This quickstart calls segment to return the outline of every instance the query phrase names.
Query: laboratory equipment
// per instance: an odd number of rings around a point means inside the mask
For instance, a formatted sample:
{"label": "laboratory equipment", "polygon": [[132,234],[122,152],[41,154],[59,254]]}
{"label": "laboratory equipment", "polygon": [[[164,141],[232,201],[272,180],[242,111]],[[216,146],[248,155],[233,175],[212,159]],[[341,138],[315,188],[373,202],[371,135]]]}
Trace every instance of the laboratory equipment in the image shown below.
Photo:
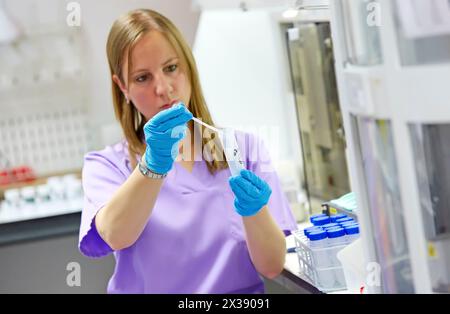
{"label": "laboratory equipment", "polygon": [[320,214],[315,214],[310,216],[310,222],[313,223],[313,220],[319,217],[326,217],[327,215],[322,213]]}
{"label": "laboratory equipment", "polygon": [[357,226],[359,227],[359,223],[355,221],[350,222],[349,220],[349,222],[341,223],[340,226],[345,229],[346,227],[350,227]]}
{"label": "laboratory equipment", "polygon": [[28,186],[21,189],[21,197],[25,203],[29,203],[34,204],[36,200],[36,191],[34,187],[32,186]]}
{"label": "laboratory equipment", "polygon": [[337,245],[342,245],[346,243],[345,238],[345,230],[341,227],[333,227],[335,228],[330,228],[326,231],[327,233],[328,241],[328,245],[332,246]]}
{"label": "laboratory equipment", "polygon": [[226,158],[232,176],[236,176],[239,175],[240,171],[245,168],[243,160],[241,156],[239,147],[237,143],[234,130],[230,128],[224,128],[219,134]]}
{"label": "laboratory equipment", "polygon": [[293,232],[296,245],[296,250],[301,273],[307,277],[318,289],[324,292],[340,290],[344,290],[346,287],[345,279],[342,267],[340,263],[336,258],[336,254],[347,245],[344,241],[332,241],[330,242],[326,231],[319,227],[310,227],[303,230],[298,230]]}
{"label": "laboratory equipment", "polygon": [[328,245],[327,232],[323,230],[317,230],[309,233],[308,236],[308,246],[312,249],[314,253],[315,262],[315,266],[318,268],[328,267],[330,265],[329,256],[327,251],[321,250],[313,250],[317,249],[326,248]]}
{"label": "laboratory equipment", "polygon": [[72,212],[80,212],[83,205],[83,195],[81,181],[78,175],[72,174],[64,176],[55,176],[47,178],[47,183],[35,185],[24,186],[20,188],[6,189],[4,192],[5,201],[0,202],[0,225],[4,223],[8,223],[16,221],[29,220]]}
{"label": "laboratory equipment", "polygon": [[47,184],[49,191],[50,199],[53,201],[60,201],[64,199],[65,198],[65,194],[63,181],[61,177],[57,176],[52,176],[54,177],[49,177],[47,180]]}
{"label": "laboratory equipment", "polygon": [[339,212],[356,216],[357,214],[357,206],[355,193],[351,192],[342,196],[337,199],[332,200],[326,203],[326,205],[331,214],[335,214]]}
{"label": "laboratory equipment", "polygon": [[316,231],[323,231],[323,228],[319,226],[312,226],[314,227],[305,228],[304,231],[304,235],[308,237],[309,233]]}
{"label": "laboratory equipment", "polygon": [[322,19],[315,21],[305,21],[300,20],[286,27],[287,48],[292,82],[295,99],[297,116],[303,156],[304,185],[310,204],[310,208],[318,208],[326,200],[333,199],[350,191],[345,152],[345,137],[335,78],[333,49],[332,45],[329,22]]}
{"label": "laboratory equipment", "polygon": [[[449,148],[450,128],[450,91],[447,85],[450,71],[449,29],[441,28],[440,33],[436,34],[436,16],[448,14],[448,1],[390,1],[340,0],[330,2],[332,38],[335,45],[336,71],[340,91],[339,95],[346,133],[349,167],[352,179],[352,189],[356,196],[365,266],[376,265],[379,269],[379,279],[364,284],[368,293],[411,293],[450,292],[450,210],[448,192],[450,179]],[[362,21],[368,14],[368,5],[377,6],[378,20],[383,27],[355,24],[348,19],[348,15],[358,15],[357,20]],[[352,34],[352,44],[357,47],[373,47],[355,58],[348,50],[348,34]],[[366,32],[371,40],[357,34],[362,31]]]}
{"label": "laboratory equipment", "polygon": [[86,152],[93,149],[92,142],[95,132],[89,128],[90,119],[87,107],[87,77],[83,75],[82,66],[86,49],[83,49],[83,32],[78,28],[64,28],[60,31],[50,26],[48,29],[31,29],[26,32],[13,43],[0,45],[0,109],[0,148],[2,159],[10,161],[8,168],[15,168],[27,165],[31,167],[37,177],[48,176],[57,173],[63,173],[82,168],[83,158]]}
{"label": "laboratory equipment", "polygon": [[331,215],[330,218],[331,222],[336,222],[336,220],[347,217],[345,214],[338,214],[334,215]]}
{"label": "laboratory equipment", "polygon": [[[334,200],[322,203],[322,210],[329,215],[334,215],[341,214],[352,218],[356,220],[357,220],[357,211],[358,213],[357,207],[351,209],[344,207],[342,207],[334,202],[336,200]],[[354,200],[356,207],[356,197]]]}
{"label": "laboratory equipment", "polygon": [[321,227],[325,229],[336,227],[337,227],[340,225],[336,223],[329,223],[324,225]]}
{"label": "laboratory equipment", "polygon": [[342,266],[343,271],[346,284],[346,289],[349,293],[354,294],[361,294],[366,292],[365,286],[366,276],[366,264],[363,252],[362,241],[359,239],[353,242],[345,247],[337,253],[337,258],[340,262]]}
{"label": "laboratory equipment", "polygon": [[345,228],[346,238],[347,243],[351,243],[357,239],[359,238],[359,225],[355,224],[350,224],[352,225],[347,225],[343,226],[344,230]]}
{"label": "laboratory equipment", "polygon": [[44,184],[36,186],[36,197],[38,202],[43,203],[50,201],[50,189],[48,185],[47,184]]}
{"label": "laboratory equipment", "polygon": [[353,222],[354,220],[354,219],[349,217],[346,217],[342,218],[338,219],[337,218],[336,223],[341,224],[347,222]]}
{"label": "laboratory equipment", "polygon": [[77,199],[83,196],[82,183],[80,179],[76,178],[72,178],[64,183],[65,187],[65,195],[67,199]]}
{"label": "laboratory equipment", "polygon": [[235,134],[234,130],[230,128],[218,129],[205,123],[197,118],[193,117],[192,120],[208,128],[217,133],[220,139],[221,144],[232,176],[238,176],[241,170],[245,169],[245,165],[241,156],[239,147],[237,143]]}
{"label": "laboratory equipment", "polygon": [[322,226],[330,223],[330,217],[326,216],[319,216],[321,217],[317,217],[313,219],[312,218],[312,223],[316,226]]}
{"label": "laboratory equipment", "polygon": [[192,117],[192,120],[199,124],[204,126],[209,129],[217,133],[219,133],[222,131],[218,129],[210,125],[209,125],[201,120],[195,117]]}
{"label": "laboratory equipment", "polygon": [[[334,227],[336,228],[331,228],[326,231],[328,239],[328,246],[331,247],[342,246],[347,244],[348,242],[347,241],[346,234],[344,229],[339,227]],[[336,256],[338,250],[330,250],[329,253],[330,265],[339,265],[339,262]]]}
{"label": "laboratory equipment", "polygon": [[13,208],[17,208],[21,205],[21,201],[20,190],[18,189],[9,189],[4,192],[5,203],[10,207]]}

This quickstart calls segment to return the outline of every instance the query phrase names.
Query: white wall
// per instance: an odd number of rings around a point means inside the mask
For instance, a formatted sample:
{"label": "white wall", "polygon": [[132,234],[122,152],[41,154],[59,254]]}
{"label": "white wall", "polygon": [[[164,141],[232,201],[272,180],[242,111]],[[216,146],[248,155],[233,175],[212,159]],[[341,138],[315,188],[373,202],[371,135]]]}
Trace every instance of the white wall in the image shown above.
{"label": "white wall", "polygon": [[[278,22],[273,19],[271,10],[251,10],[246,12],[231,10],[209,10],[202,12],[194,46],[194,51],[200,74],[204,93],[215,122],[221,126],[230,126],[245,130],[260,132],[261,135],[270,135],[265,141],[274,159],[300,161],[300,147],[294,101],[291,89],[286,56],[283,48],[285,44],[281,37]],[[275,131],[267,134],[266,130]]]}

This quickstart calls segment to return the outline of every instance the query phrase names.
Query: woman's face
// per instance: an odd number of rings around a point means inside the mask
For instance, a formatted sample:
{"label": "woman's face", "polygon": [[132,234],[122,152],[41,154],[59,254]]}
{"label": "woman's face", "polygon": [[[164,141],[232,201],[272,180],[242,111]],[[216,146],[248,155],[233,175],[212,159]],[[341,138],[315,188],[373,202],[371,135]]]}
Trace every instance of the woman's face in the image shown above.
{"label": "woman's face", "polygon": [[[188,107],[191,94],[191,87],[184,71],[181,67],[180,60],[168,40],[159,31],[150,31],[137,42],[132,52],[131,58],[132,68],[128,71],[128,63],[126,59],[122,69],[124,85],[115,74],[112,79],[120,88],[125,95],[144,116],[148,120],[161,111],[170,107],[177,101],[181,101]],[[128,82],[128,74],[130,74]]]}

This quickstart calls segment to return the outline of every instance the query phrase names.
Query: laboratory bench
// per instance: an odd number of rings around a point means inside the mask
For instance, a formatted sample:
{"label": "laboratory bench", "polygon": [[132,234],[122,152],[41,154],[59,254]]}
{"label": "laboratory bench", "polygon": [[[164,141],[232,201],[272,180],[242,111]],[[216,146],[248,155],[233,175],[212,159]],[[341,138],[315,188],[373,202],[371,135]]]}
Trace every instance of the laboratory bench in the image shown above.
{"label": "laboratory bench", "polygon": [[45,238],[58,237],[73,234],[78,234],[81,218],[81,208],[77,209],[70,208],[66,211],[62,210],[57,213],[52,213],[52,215],[38,215],[24,219],[11,219],[0,223],[0,246],[5,245],[10,245],[18,242],[39,240]]}

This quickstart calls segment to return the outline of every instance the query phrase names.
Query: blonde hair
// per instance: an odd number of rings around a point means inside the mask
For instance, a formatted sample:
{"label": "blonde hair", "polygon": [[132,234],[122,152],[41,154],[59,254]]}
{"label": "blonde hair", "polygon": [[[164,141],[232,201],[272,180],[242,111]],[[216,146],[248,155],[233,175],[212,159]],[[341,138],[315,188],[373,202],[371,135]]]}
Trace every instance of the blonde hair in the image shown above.
{"label": "blonde hair", "polygon": [[[107,55],[111,75],[112,93],[114,107],[116,118],[120,122],[123,132],[128,144],[128,151],[133,169],[138,162],[133,156],[144,154],[146,146],[144,140],[143,127],[146,123],[145,118],[135,107],[132,103],[128,103],[119,87],[112,79],[114,73],[123,82],[122,66],[126,57],[129,65],[128,72],[130,72],[132,50],[141,37],[151,31],[158,31],[168,40],[180,59],[182,68],[187,76],[191,86],[191,97],[189,101],[189,108],[194,117],[200,118],[207,124],[214,126],[214,122],[208,109],[201,88],[196,64],[190,48],[175,25],[168,19],[157,12],[147,9],[136,9],[118,18],[114,23],[109,34],[107,44]],[[206,160],[207,166],[211,174],[228,167],[224,157],[222,148],[218,149],[217,139],[212,143],[209,139],[202,136],[202,153],[207,147],[211,155],[210,160]]]}

